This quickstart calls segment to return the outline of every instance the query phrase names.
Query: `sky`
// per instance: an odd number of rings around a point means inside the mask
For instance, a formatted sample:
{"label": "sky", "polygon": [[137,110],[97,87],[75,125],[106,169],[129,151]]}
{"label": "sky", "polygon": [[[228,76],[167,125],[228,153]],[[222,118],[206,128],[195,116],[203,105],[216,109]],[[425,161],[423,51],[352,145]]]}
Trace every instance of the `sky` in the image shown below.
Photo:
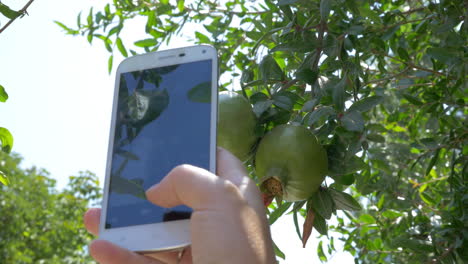
{"label": "sky", "polygon": [[[98,175],[102,185],[104,178],[114,84],[114,71],[109,75],[107,71],[108,53],[99,40],[90,45],[85,38],[66,35],[53,21],[57,20],[67,25],[75,26],[78,12],[87,13],[91,6],[99,7],[110,1],[74,0],[35,0],[28,10],[29,15],[17,20],[0,35],[0,84],[4,86],[9,96],[8,102],[0,104],[0,126],[9,129],[14,138],[13,152],[19,153],[24,159],[22,165],[23,169],[33,166],[46,169],[57,182],[57,188],[65,188],[69,176],[78,174],[78,172],[88,170]],[[292,220],[292,215],[288,215],[277,221],[272,227],[272,235],[274,240],[288,258],[280,263],[300,264],[305,263],[320,263],[317,257],[316,250],[319,240],[314,231],[305,250],[296,234]],[[143,30],[138,21],[124,32],[123,39],[139,40]],[[338,253],[327,263],[353,263],[353,258],[348,254]],[[2,0],[13,9],[19,9],[28,1],[24,0]],[[169,47],[180,47],[189,44],[180,38],[175,38]],[[114,69],[123,58],[115,53]],[[7,21],[2,18],[0,27]],[[335,243],[335,247],[339,250],[340,246]],[[128,48],[130,43],[125,43]]]}

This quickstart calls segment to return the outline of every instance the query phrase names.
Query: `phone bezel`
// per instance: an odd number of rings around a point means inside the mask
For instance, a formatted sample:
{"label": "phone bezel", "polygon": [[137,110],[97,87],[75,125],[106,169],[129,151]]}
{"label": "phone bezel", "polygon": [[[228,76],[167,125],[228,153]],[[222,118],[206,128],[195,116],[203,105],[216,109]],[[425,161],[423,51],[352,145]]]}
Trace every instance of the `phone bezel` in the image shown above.
{"label": "phone bezel", "polygon": [[99,238],[107,240],[130,250],[142,253],[146,253],[178,249],[190,245],[190,220],[182,220],[134,226],[105,229],[104,226],[107,209],[111,169],[113,144],[114,140],[118,99],[119,97],[119,86],[121,73],[174,65],[204,60],[212,60],[212,76],[210,130],[210,171],[216,173],[216,135],[217,113],[217,103],[218,95],[217,91],[218,81],[218,69],[217,52],[212,46],[204,45],[199,45],[154,52],[135,56],[123,60],[118,67],[116,73],[110,131],[107,156],[106,172],[105,177],[101,216],[99,228]]}

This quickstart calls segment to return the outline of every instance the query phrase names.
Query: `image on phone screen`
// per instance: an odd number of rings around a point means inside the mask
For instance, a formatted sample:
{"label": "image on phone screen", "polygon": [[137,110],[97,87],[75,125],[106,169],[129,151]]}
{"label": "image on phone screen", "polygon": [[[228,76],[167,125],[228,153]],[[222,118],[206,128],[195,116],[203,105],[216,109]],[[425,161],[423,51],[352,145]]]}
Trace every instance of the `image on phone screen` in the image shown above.
{"label": "image on phone screen", "polygon": [[170,208],[162,208],[146,200],[145,190],[157,183],[175,167],[182,164],[189,164],[209,170],[210,156],[210,116],[211,112],[212,60],[204,60],[174,65],[122,73],[120,75],[117,109],[114,113],[115,124],[112,154],[109,191],[105,221],[105,229],[158,223],[168,221],[189,219],[192,211],[189,207],[181,206]]}

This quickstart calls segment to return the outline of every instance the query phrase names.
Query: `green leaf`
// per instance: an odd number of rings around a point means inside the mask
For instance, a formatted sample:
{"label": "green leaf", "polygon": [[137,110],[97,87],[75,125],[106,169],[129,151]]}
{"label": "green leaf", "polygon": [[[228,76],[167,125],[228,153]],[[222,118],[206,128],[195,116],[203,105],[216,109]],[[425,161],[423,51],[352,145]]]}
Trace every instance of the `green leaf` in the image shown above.
{"label": "green leaf", "polygon": [[313,85],[316,81],[317,80],[319,75],[317,71],[314,71],[310,69],[306,68],[301,68],[296,71],[296,79],[306,82],[308,84]]}
{"label": "green leaf", "polygon": [[292,204],[293,203],[288,202],[284,202],[284,203],[277,207],[269,216],[269,225],[271,225],[288,210]]}
{"label": "green leaf", "polygon": [[370,96],[355,102],[348,110],[348,112],[356,111],[359,112],[365,112],[370,110],[381,103],[383,100],[383,96]]}
{"label": "green leaf", "polygon": [[274,103],[274,105],[288,111],[292,110],[294,103],[289,97],[283,95],[279,95],[275,94],[273,97]]}
{"label": "green leaf", "polygon": [[297,214],[298,216],[298,211],[296,210],[294,210],[293,215],[293,220],[295,227],[296,232],[300,240],[302,240],[302,235],[301,235],[299,226],[298,219]]}
{"label": "green leaf", "polygon": [[201,42],[199,43],[211,43],[210,38],[207,36],[197,31],[195,33],[196,38]]}
{"label": "green leaf", "polygon": [[403,214],[397,211],[391,210],[387,210],[382,213],[383,218],[384,217],[390,219],[394,219],[398,217],[403,216]]}
{"label": "green leaf", "polygon": [[331,188],[329,188],[329,189],[337,210],[342,210],[353,211],[360,210],[362,209],[359,203],[350,195],[344,192],[339,191]]}
{"label": "green leaf", "polygon": [[118,49],[124,57],[128,57],[128,54],[126,49],[120,37],[117,37],[116,42],[117,47]]}
{"label": "green leaf", "polygon": [[418,98],[412,95],[406,93],[401,95],[409,102],[415,105],[419,106],[423,105],[423,102]]}
{"label": "green leaf", "polygon": [[344,107],[346,92],[345,93],[347,77],[345,74],[342,79],[334,86],[333,91],[333,102],[335,105],[338,111],[342,111],[344,108]]}
{"label": "green leaf", "polygon": [[5,128],[1,127],[0,128],[0,136],[1,148],[3,152],[10,153],[13,146],[13,137],[9,130]]}
{"label": "green leaf", "polygon": [[343,115],[342,119],[341,117],[341,122],[346,129],[350,131],[362,132],[360,131],[364,130],[364,119],[361,113],[354,111],[353,112],[349,112]]}
{"label": "green leaf", "polygon": [[353,25],[347,30],[348,34],[353,35],[358,35],[362,33],[365,29],[366,28],[361,25]]}
{"label": "green leaf", "polygon": [[431,196],[424,192],[419,192],[419,195],[422,200],[427,204],[431,206],[435,205],[436,203],[436,202]]}
{"label": "green leaf", "polygon": [[274,252],[275,250],[275,255],[283,259],[287,258],[285,256],[285,255],[278,247],[274,242],[273,240]]}
{"label": "green leaf", "polygon": [[321,188],[311,197],[312,207],[314,208],[315,212],[319,214],[326,219],[330,219],[331,216],[333,212],[333,199],[330,194],[327,188]]}
{"label": "green leaf", "polygon": [[6,186],[9,185],[9,181],[7,177],[3,171],[0,171],[0,183],[1,183]]}
{"label": "green leaf", "polygon": [[110,55],[108,59],[108,73],[110,74],[112,70],[113,64],[113,55]]}
{"label": "green leaf", "polygon": [[23,13],[16,11],[15,11],[11,9],[6,5],[0,2],[0,13],[2,14],[6,17],[10,19],[10,20],[15,19],[21,15]]}
{"label": "green leaf", "polygon": [[328,236],[328,229],[326,221],[321,215],[317,214],[315,216],[314,223],[313,227],[322,235]]}
{"label": "green leaf", "polygon": [[[276,28],[269,31],[263,35],[259,38],[258,38],[253,47],[251,50],[251,54],[255,54],[258,48],[263,40],[269,37],[273,34],[280,31],[287,29],[287,27],[279,27],[281,28]],[[250,35],[256,34],[254,32],[250,32]],[[253,41],[254,40],[256,39],[255,36],[252,36]],[[255,24],[256,21],[254,19],[253,23]],[[262,30],[262,28],[260,27],[257,29]],[[262,25],[261,22],[259,26],[263,26]]]}
{"label": "green leaf", "polygon": [[280,81],[284,79],[284,75],[283,72],[279,66],[274,58],[270,55],[266,55],[262,60],[259,66],[259,72],[261,81],[262,79],[264,82],[271,81]]}
{"label": "green leaf", "polygon": [[407,249],[407,250],[410,249],[417,252],[424,254],[426,254],[430,252],[433,252],[433,247],[430,242],[423,241],[418,239],[408,238],[407,235],[403,235],[394,239],[391,243],[395,248],[400,247]]}
{"label": "green leaf", "polygon": [[177,0],[177,7],[179,11],[179,12],[183,12],[185,8],[184,3],[185,5],[185,1],[183,0]]}
{"label": "green leaf", "polygon": [[385,142],[385,138],[382,136],[378,134],[369,134],[366,136],[367,140],[379,143],[383,143]]}
{"label": "green leaf", "polygon": [[327,118],[332,115],[336,114],[335,110],[332,107],[328,106],[324,106],[314,110],[309,116],[306,122],[307,125],[310,126],[314,125],[314,124],[322,118],[325,117]]}
{"label": "green leaf", "polygon": [[326,262],[327,260],[327,258],[323,250],[323,244],[322,246],[323,242],[322,244],[323,241],[320,241],[317,247],[317,254],[321,262]]}
{"label": "green leaf", "polygon": [[134,45],[138,47],[150,47],[154,46],[158,44],[158,40],[153,38],[148,38],[150,39],[145,39],[134,42]]}
{"label": "green leaf", "polygon": [[389,29],[387,29],[381,38],[382,40],[387,41],[392,38],[396,31],[398,31],[400,28],[399,24],[398,26],[394,26]]}
{"label": "green leaf", "polygon": [[[368,165],[362,159],[354,155],[348,158],[347,154],[346,150],[343,146],[331,145],[327,150],[328,158],[329,176],[334,177],[340,175],[344,175],[353,173],[357,171],[365,169]],[[335,144],[340,144],[339,142]]]}
{"label": "green leaf", "polygon": [[110,8],[110,4],[106,4],[104,8],[105,14],[107,16],[109,16],[111,13]]}
{"label": "green leaf", "polygon": [[253,110],[256,116],[259,117],[266,111],[270,108],[274,101],[272,100],[265,100],[267,101],[262,101],[256,102],[253,106]]}
{"label": "green leaf", "polygon": [[335,183],[348,186],[354,183],[355,182],[355,178],[353,173],[349,173],[351,174],[339,175],[332,176],[335,181]]}
{"label": "green leaf", "polygon": [[429,174],[436,163],[439,157],[439,154],[441,149],[439,148],[435,151],[434,155],[430,161],[425,173],[426,176],[429,175]]}
{"label": "green leaf", "polygon": [[345,113],[341,119],[341,121],[343,125],[347,130],[352,131],[360,132],[363,131],[365,122],[361,113],[356,111],[351,111],[353,112],[349,112]]}
{"label": "green leaf", "polygon": [[374,217],[368,214],[362,214],[364,215],[360,215],[359,220],[361,222],[368,224],[374,224],[376,221]]}
{"label": "green leaf", "polygon": [[320,9],[321,19],[324,21],[326,21],[330,13],[331,5],[332,0],[321,0],[320,3]]}
{"label": "green leaf", "polygon": [[407,51],[405,51],[407,50],[401,47],[400,46],[397,50],[399,55],[401,59],[405,61],[409,61],[411,60],[409,55]]}
{"label": "green leaf", "polygon": [[89,13],[87,17],[87,24],[89,28],[91,28],[93,24],[93,8],[91,8]]}
{"label": "green leaf", "polygon": [[320,101],[321,98],[320,97],[316,97],[316,98],[310,100],[304,103],[304,104],[301,110],[303,112],[311,112]]}
{"label": "green leaf", "polygon": [[271,96],[274,101],[274,105],[283,109],[287,111],[291,111],[296,103],[299,103],[297,102],[303,99],[295,93],[287,91],[281,91]]}
{"label": "green leaf", "polygon": [[459,53],[446,48],[440,48],[436,47],[438,48],[431,48],[427,49],[427,55],[428,55],[432,58],[441,62],[449,65],[460,60],[459,57]]}
{"label": "green leaf", "polygon": [[91,44],[93,39],[93,35],[91,31],[90,31],[87,36],[87,39],[90,44]]}
{"label": "green leaf", "polygon": [[5,89],[1,84],[0,86],[0,102],[7,102],[5,101],[9,98],[7,93]]}
{"label": "green leaf", "polygon": [[78,34],[79,32],[80,31],[74,30],[68,27],[62,23],[58,21],[54,21],[54,23],[55,23],[67,32],[67,34],[74,35]]}

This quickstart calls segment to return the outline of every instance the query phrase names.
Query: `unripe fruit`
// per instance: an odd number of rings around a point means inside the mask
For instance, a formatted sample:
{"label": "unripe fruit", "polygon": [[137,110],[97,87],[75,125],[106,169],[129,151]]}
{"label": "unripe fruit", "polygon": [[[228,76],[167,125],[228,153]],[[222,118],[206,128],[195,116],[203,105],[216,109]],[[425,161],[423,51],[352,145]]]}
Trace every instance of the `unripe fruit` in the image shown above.
{"label": "unripe fruit", "polygon": [[281,197],[287,201],[296,201],[305,200],[309,198],[318,190],[326,175],[328,170],[328,165],[327,154],[325,150],[318,142],[316,138],[309,130],[302,126],[290,125],[281,125],[276,127],[262,139],[256,153],[255,165],[257,174],[260,178],[262,183],[262,188],[266,189],[269,194]]}
{"label": "unripe fruit", "polygon": [[218,106],[218,120],[217,141],[217,145],[231,152],[242,161],[244,161],[248,159],[250,152],[257,139],[255,132],[257,121],[250,102],[244,97],[233,92],[224,91],[219,93]]}

